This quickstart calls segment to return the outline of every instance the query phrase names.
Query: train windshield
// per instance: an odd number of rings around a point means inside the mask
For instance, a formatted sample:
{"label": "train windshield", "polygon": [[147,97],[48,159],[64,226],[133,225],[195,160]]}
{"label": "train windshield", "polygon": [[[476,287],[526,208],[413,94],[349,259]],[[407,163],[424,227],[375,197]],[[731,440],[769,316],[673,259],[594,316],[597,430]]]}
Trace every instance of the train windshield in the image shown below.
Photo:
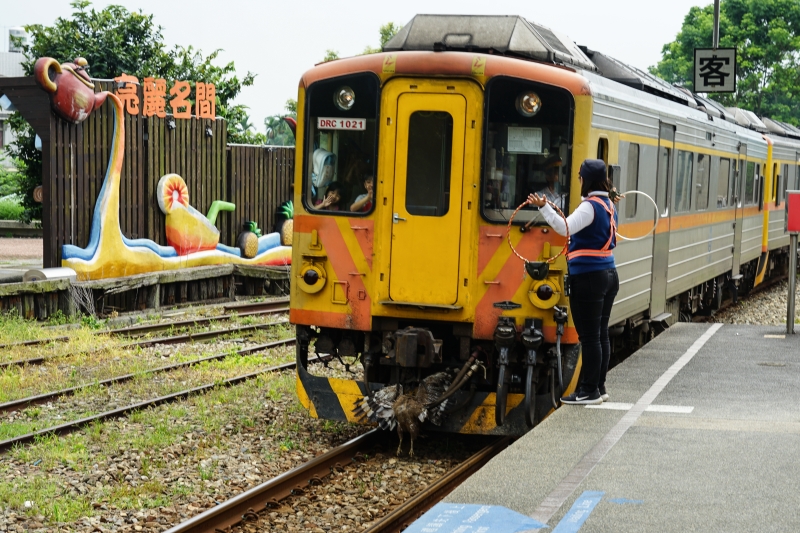
{"label": "train windshield", "polygon": [[304,203],[308,210],[329,213],[365,214],[372,211],[377,149],[376,123],[378,114],[379,84],[377,77],[371,74],[362,74],[313,83],[307,92],[306,145],[306,156],[304,164]]}
{"label": "train windshield", "polygon": [[[569,196],[573,102],[571,95],[565,90],[514,78],[500,77],[494,79],[487,89],[487,127],[485,137],[482,182],[482,214],[489,221],[506,222],[517,207],[525,201],[530,193],[544,194],[567,214]],[[546,223],[534,206],[528,206],[516,215],[515,222]]]}

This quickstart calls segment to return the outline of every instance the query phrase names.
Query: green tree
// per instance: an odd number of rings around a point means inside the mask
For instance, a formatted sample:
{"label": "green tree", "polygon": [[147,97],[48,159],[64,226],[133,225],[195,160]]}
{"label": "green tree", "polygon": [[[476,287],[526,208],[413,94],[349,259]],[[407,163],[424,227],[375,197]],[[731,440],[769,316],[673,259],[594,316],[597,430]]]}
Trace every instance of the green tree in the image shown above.
{"label": "green tree", "polygon": [[327,49],[324,57],[322,61],[323,62],[328,62],[334,60],[339,59],[339,55],[337,51],[331,49]]}
{"label": "green tree", "polygon": [[[800,109],[793,102],[800,94],[800,3],[796,0],[722,0],[720,4],[720,47],[737,47],[737,85],[735,93],[710,93],[710,97],[727,106],[749,109],[759,115],[800,125]],[[691,7],[675,40],[662,48],[662,60],[649,71],[669,82],[693,89],[694,48],[711,48],[713,35],[713,4],[703,8]]]}
{"label": "green tree", "polygon": [[377,53],[381,52],[384,45],[402,29],[402,26],[394,24],[392,21],[383,25],[379,29],[380,39],[380,45],[376,49],[368,45],[363,52],[364,55],[369,54]]}
{"label": "green tree", "polygon": [[[201,81],[216,84],[216,113],[228,120],[228,139],[235,143],[242,138],[235,125],[246,115],[245,106],[232,104],[243,87],[253,85],[255,75],[249,72],[241,79],[236,75],[233,61],[221,67],[213,63],[219,55],[219,49],[206,56],[192,47],[175,46],[169,50],[163,42],[162,28],[154,23],[153,16],[131,11],[115,4],[98,11],[87,0],[76,0],[71,3],[73,10],[71,18],[57,18],[52,26],[32,25],[24,27],[31,38],[31,44],[23,46],[23,67],[28,75],[32,74],[35,61],[40,57],[49,56],[63,62],[79,57],[87,58],[92,78],[109,79],[125,73],[141,78],[148,76],[177,80]],[[18,162],[18,168],[24,176],[21,180],[25,220],[41,219],[41,205],[32,200],[32,190],[41,183],[41,153],[34,149],[34,132],[17,113],[9,121],[17,136],[17,142],[9,147],[8,151]]]}
{"label": "green tree", "polygon": [[[264,122],[266,129],[266,135],[267,139],[266,144],[276,146],[295,146],[294,136],[284,118],[289,115],[273,115],[265,119]],[[287,108],[289,107],[287,101]]]}

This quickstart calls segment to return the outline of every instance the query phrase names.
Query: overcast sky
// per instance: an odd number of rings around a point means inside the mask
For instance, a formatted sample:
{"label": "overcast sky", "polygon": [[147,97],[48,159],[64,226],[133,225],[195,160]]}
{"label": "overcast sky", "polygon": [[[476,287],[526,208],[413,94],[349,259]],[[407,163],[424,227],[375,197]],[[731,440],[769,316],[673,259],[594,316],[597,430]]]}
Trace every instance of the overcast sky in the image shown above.
{"label": "overcast sky", "polygon": [[[93,6],[98,9],[113,3],[154,15],[155,23],[163,27],[163,35],[168,44],[192,45],[206,53],[218,48],[224,49],[220,61],[234,61],[239,73],[250,71],[257,75],[254,85],[243,90],[236,101],[250,107],[251,121],[263,132],[263,117],[283,112],[285,100],[297,97],[297,86],[302,73],[321,61],[327,49],[334,49],[342,57],[357,55],[368,45],[377,47],[379,43],[379,27],[390,21],[404,26],[417,13],[518,15],[566,34],[574,41],[643,69],[658,62],[662,46],[673,40],[691,6],[711,4],[711,0],[672,0],[666,3],[628,0],[488,0],[480,2],[472,0],[404,0],[397,2],[354,0],[337,1],[297,0],[248,2],[243,0],[119,0],[115,2],[95,1]],[[69,17],[72,11],[68,0],[2,0],[0,8],[1,52],[8,49],[8,28],[33,23],[51,25],[57,17]]]}

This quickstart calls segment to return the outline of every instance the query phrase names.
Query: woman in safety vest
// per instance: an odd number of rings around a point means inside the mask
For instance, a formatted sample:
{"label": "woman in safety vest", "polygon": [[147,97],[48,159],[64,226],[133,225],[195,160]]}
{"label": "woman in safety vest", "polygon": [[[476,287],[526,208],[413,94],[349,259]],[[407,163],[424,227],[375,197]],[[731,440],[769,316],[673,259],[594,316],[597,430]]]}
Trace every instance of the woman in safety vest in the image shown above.
{"label": "woman in safety vest", "polygon": [[[614,299],[619,289],[619,282],[612,251],[616,244],[617,213],[608,192],[612,190],[607,177],[605,164],[602,160],[588,159],[583,162],[579,171],[582,201],[576,209],[567,219],[570,236],[567,255],[572,313],[573,319],[582,347],[582,367],[576,392],[560,399],[562,403],[575,405],[600,404],[609,398],[605,388],[605,382],[610,356],[610,344],[608,330],[609,319]],[[560,235],[566,235],[564,219],[547,203],[545,197],[532,193],[528,198],[529,202],[538,207],[548,224]]]}

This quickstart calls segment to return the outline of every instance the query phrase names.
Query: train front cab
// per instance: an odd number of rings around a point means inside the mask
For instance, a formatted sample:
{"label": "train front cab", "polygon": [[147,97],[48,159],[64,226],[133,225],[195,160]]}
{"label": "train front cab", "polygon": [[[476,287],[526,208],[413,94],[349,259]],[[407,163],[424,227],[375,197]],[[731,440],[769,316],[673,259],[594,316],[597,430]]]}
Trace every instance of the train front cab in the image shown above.
{"label": "train front cab", "polygon": [[[556,342],[561,341],[564,393],[572,390],[579,368],[579,347],[572,322],[556,308],[569,309],[563,288],[566,263],[561,256],[542,281],[523,276],[523,262],[513,254],[506,241],[506,225],[515,207],[544,185],[544,164],[557,155],[564,161],[560,183],[566,202],[575,207],[580,195],[570,195],[586,146],[591,99],[585,80],[569,70],[499,57],[485,58],[485,72],[475,73],[475,54],[419,52],[392,58],[385,53],[319,66],[304,77],[299,95],[291,320],[298,327],[298,398],[314,417],[354,421],[353,405],[368,392],[365,380],[317,376],[307,364],[309,351],[335,355],[366,371],[370,389],[398,382],[410,384],[435,371],[471,368],[470,377],[450,399],[453,408],[442,429],[462,433],[519,434],[548,413],[561,390],[555,390]],[[345,182],[355,157],[362,173],[375,173],[374,205],[369,212],[325,211],[314,205],[324,196],[325,180]],[[517,220],[531,223],[530,232],[512,231],[510,239],[524,257],[541,261],[557,254],[565,240],[547,228],[537,211],[526,208]],[[334,99],[346,87],[356,95],[351,109],[340,108]],[[331,129],[337,119],[364,119],[363,129]],[[527,94],[540,109],[526,115],[520,111],[520,98]],[[320,179],[324,157],[331,162],[330,176]],[[386,60],[395,60],[395,72],[386,73]],[[437,67],[438,77],[421,75]]]}

